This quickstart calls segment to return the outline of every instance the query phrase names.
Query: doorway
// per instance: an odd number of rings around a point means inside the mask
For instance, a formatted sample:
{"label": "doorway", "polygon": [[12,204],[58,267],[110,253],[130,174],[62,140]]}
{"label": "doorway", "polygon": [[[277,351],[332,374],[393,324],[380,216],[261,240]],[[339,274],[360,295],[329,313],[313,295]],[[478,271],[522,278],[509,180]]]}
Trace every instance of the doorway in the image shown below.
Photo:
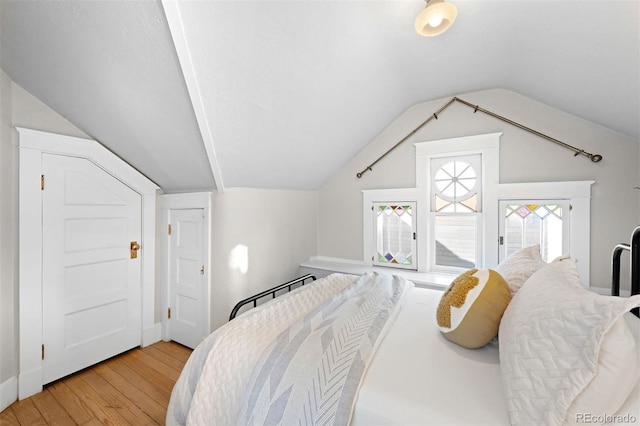
{"label": "doorway", "polygon": [[163,320],[163,339],[175,341],[193,349],[211,332],[210,319],[211,284],[210,251],[212,238],[210,232],[211,192],[196,193],[168,194],[162,196],[162,211],[167,230],[163,244],[163,261],[166,266],[164,273],[163,304],[166,314]]}

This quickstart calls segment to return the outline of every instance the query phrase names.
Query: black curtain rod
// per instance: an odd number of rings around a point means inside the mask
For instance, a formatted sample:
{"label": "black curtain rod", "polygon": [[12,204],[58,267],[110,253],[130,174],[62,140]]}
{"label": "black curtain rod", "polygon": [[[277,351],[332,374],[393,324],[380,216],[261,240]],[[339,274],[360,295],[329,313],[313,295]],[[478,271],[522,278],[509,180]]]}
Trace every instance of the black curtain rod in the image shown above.
{"label": "black curtain rod", "polygon": [[571,150],[575,152],[574,156],[583,155],[591,159],[592,163],[601,161],[603,157],[598,154],[592,154],[532,129],[514,121],[475,105],[457,97],[454,97],[425,120],[418,126],[404,137],[372,163],[363,170],[356,174],[357,178],[361,178],[363,174],[368,171],[372,171],[372,167],[375,165],[387,155],[401,144],[412,136],[419,130],[433,119],[438,119],[438,116],[451,105],[456,102],[460,103],[474,109],[474,113],[481,112],[533,134]]}

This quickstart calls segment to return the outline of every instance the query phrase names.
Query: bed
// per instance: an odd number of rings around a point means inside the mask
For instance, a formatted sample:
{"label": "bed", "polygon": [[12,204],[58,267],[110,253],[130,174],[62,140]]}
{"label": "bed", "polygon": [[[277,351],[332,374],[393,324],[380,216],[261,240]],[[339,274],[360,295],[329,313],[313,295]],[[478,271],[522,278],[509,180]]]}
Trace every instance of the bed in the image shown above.
{"label": "bed", "polygon": [[397,276],[375,273],[360,276],[335,274],[304,285],[244,313],[218,329],[195,349],[173,389],[166,424],[346,424],[359,425],[394,424],[477,425],[620,423],[640,423],[640,320],[628,311],[640,305],[640,294],[626,298],[597,295],[582,289],[573,259],[562,259],[546,264],[539,257],[539,248],[526,248],[497,267],[508,286],[510,300],[498,322],[498,336],[472,350],[453,341],[434,322],[446,292],[418,287]]}

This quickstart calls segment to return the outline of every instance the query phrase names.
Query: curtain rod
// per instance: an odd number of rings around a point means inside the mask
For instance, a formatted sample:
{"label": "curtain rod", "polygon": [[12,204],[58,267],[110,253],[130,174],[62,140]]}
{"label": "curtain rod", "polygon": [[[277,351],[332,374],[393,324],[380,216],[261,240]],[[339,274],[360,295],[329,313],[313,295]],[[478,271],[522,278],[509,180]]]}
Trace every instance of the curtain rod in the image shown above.
{"label": "curtain rod", "polygon": [[356,174],[357,178],[361,178],[363,174],[368,171],[372,171],[372,167],[375,165],[387,155],[433,119],[437,120],[439,115],[451,105],[456,102],[460,103],[474,109],[474,113],[479,111],[500,120],[552,142],[571,150],[575,152],[574,156],[583,155],[591,159],[592,163],[601,161],[603,157],[598,154],[592,154],[549,136],[485,109],[457,97],[454,97],[425,120],[372,163],[363,170]]}

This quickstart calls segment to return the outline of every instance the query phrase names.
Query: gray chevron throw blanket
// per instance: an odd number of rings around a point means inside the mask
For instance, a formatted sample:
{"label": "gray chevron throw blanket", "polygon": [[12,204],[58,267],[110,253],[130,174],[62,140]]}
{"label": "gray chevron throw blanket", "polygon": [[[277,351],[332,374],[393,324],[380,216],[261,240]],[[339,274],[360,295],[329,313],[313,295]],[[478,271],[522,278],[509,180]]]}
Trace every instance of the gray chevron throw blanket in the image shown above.
{"label": "gray chevron throw blanket", "polygon": [[399,277],[370,273],[359,278],[354,284],[317,306],[283,332],[278,337],[265,351],[255,368],[237,418],[237,424],[274,425],[349,425],[362,377],[387,329],[394,320],[412,284]]}

